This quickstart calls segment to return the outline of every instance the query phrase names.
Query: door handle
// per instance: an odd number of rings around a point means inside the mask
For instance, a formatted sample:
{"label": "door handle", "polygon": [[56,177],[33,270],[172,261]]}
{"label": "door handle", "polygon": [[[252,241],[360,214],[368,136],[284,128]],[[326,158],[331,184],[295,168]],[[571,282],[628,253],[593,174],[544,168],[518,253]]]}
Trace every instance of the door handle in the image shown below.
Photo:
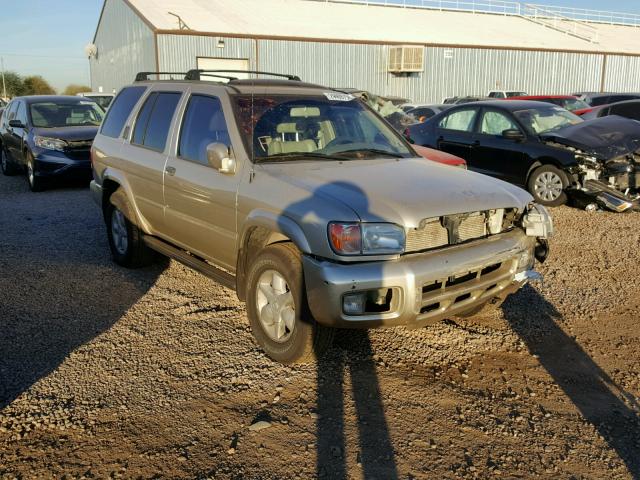
{"label": "door handle", "polygon": [[175,167],[171,166],[167,166],[166,168],[165,166],[165,173],[170,176],[172,176],[174,175],[176,171]]}

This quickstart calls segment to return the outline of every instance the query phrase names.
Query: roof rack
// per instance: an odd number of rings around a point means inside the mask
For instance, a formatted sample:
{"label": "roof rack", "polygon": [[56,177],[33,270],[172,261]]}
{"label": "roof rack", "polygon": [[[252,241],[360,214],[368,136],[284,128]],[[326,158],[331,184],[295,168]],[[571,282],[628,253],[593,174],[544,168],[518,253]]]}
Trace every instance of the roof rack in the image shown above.
{"label": "roof rack", "polygon": [[135,81],[138,82],[144,81],[148,81],[150,75],[179,75],[185,78],[186,74],[185,72],[161,72],[149,71],[145,71],[143,72],[139,72],[136,74]]}
{"label": "roof rack", "polygon": [[[200,76],[216,76],[221,78],[231,78],[217,75],[212,75],[210,74],[225,73],[244,73],[242,74],[250,73],[258,75],[267,75],[285,78],[292,81],[301,81],[300,77],[295,75],[274,73],[254,70],[214,70],[192,69],[187,72],[185,76],[185,80],[200,80]],[[238,79],[234,77],[230,77],[234,80]]]}

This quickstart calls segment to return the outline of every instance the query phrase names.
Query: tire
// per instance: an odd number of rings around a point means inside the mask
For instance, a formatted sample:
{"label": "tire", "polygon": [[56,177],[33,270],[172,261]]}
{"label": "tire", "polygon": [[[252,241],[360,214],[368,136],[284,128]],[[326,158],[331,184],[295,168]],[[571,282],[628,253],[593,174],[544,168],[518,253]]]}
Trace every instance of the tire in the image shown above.
{"label": "tire", "polygon": [[5,176],[12,176],[18,173],[19,170],[13,162],[9,158],[4,148],[0,146],[0,165],[2,172]]}
{"label": "tire", "polygon": [[109,202],[105,207],[105,217],[106,227],[109,245],[113,259],[119,265],[128,268],[138,268],[151,264],[154,259],[153,251],[144,243],[143,235],[139,228],[128,220],[127,215]]}
{"label": "tire", "polygon": [[[313,318],[308,306],[302,264],[299,251],[292,244],[283,243],[266,247],[256,258],[250,267],[247,277],[246,297],[248,317],[255,339],[269,357],[276,361],[287,364],[310,362],[320,357],[331,345],[335,329],[320,326]],[[273,320],[273,315],[277,315],[277,320]]]}
{"label": "tire", "polygon": [[567,202],[567,198],[566,189],[569,183],[566,174],[558,168],[552,165],[544,165],[534,170],[530,176],[528,182],[528,190],[533,196],[536,202],[546,206],[551,206],[551,207],[563,205]]}
{"label": "tire", "polygon": [[42,192],[45,188],[45,184],[44,180],[40,177],[36,175],[36,167],[34,159],[31,153],[27,151],[25,154],[26,164],[27,178],[30,190],[33,192]]}

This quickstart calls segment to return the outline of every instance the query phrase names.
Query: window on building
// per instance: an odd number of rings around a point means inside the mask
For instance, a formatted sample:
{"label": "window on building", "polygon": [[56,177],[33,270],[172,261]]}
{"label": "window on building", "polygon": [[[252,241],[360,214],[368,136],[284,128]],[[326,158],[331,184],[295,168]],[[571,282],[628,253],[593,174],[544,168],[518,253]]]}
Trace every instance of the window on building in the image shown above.
{"label": "window on building", "polygon": [[230,139],[221,103],[219,98],[194,94],[190,99],[185,113],[180,136],[178,155],[183,158],[201,163],[207,164],[206,147],[212,143],[221,143],[229,147]]}
{"label": "window on building", "polygon": [[143,94],[147,87],[140,86],[123,88],[113,102],[107,114],[102,126],[101,133],[104,135],[115,138],[119,137],[128,118],[135,105]]}

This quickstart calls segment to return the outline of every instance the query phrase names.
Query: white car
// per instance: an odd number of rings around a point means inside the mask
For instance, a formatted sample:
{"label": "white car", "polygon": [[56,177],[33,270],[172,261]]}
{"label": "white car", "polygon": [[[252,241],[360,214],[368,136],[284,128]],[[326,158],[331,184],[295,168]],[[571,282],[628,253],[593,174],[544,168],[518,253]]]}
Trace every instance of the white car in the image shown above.
{"label": "white car", "polygon": [[112,93],[88,92],[83,92],[76,95],[89,98],[97,103],[106,111],[116,95]]}
{"label": "white car", "polygon": [[488,92],[487,97],[502,99],[506,98],[524,96],[528,95],[525,91],[511,90],[494,90]]}

